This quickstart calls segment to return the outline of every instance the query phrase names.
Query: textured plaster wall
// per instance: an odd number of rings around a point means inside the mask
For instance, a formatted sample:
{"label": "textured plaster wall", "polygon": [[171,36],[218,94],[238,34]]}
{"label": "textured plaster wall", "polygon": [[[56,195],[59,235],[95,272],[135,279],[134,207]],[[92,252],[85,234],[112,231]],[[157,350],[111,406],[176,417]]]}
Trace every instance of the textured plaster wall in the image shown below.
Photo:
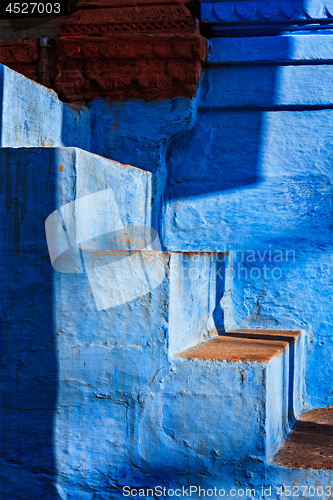
{"label": "textured plaster wall", "polygon": [[[84,500],[122,498],[122,485],[140,486],[199,484],[203,487],[255,487],[286,484],[331,485],[331,471],[290,470],[268,464],[268,459],[286,435],[290,413],[332,404],[333,355],[331,298],[332,282],[332,75],[330,36],[301,35],[267,38],[212,40],[208,64],[196,100],[181,99],[147,103],[139,102],[111,103],[97,99],[88,108],[69,108],[58,101],[54,93],[3,67],[2,148],[2,253],[3,361],[1,434],[3,438],[1,477],[4,499]],[[171,252],[152,256],[165,271],[165,279],[156,289],[132,302],[98,312],[86,274],[69,274],[53,272],[46,246],[44,224],[48,215],[65,203],[109,187],[113,189],[125,223],[136,225],[151,225],[159,231],[163,246]],[[238,326],[301,329],[305,335],[305,350],[301,344],[273,359],[269,364],[184,360],[173,355],[221,330]],[[209,270],[202,282],[189,279],[188,268]],[[229,252],[220,263],[210,252]],[[103,157],[141,168],[147,172],[110,162]],[[182,256],[179,252],[205,252]],[[214,278],[221,267],[220,282]]]}
{"label": "textured plaster wall", "polygon": [[[214,65],[205,72],[198,101],[199,110],[195,125],[184,137],[176,139],[168,154],[169,177],[164,212],[163,237],[167,248],[231,250],[234,254],[231,273],[232,282],[230,294],[232,309],[226,316],[228,326],[264,326],[272,328],[297,327],[307,331],[305,405],[311,407],[332,404],[332,367],[329,361],[333,350],[331,301],[332,279],[332,100],[330,91],[333,67],[327,63],[327,49],[332,43],[330,35],[300,35],[275,38],[246,40],[248,51],[244,51],[244,39],[212,40],[209,59]],[[262,57],[266,60],[264,65],[258,62]],[[316,64],[308,65],[309,59]]]}

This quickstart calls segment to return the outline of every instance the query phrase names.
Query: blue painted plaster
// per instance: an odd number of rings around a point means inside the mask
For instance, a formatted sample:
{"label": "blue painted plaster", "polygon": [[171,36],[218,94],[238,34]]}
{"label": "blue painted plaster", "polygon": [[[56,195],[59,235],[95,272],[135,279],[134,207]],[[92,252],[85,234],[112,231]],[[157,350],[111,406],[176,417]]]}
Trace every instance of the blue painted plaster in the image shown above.
{"label": "blue painted plaster", "polygon": [[[141,102],[111,103],[98,99],[88,107],[70,107],[60,102],[54,93],[3,67],[2,75],[1,169],[3,188],[1,196],[2,238],[2,351],[3,363],[1,393],[3,403],[1,431],[3,445],[1,475],[4,499],[87,500],[121,498],[123,485],[174,487],[193,484],[208,488],[256,488],[256,498],[266,498],[260,487],[273,488],[272,499],[280,498],[275,489],[282,485],[332,486],[332,471],[285,469],[269,462],[283,441],[293,419],[306,409],[333,405],[332,330],[332,154],[331,35],[290,35],[281,37],[212,39],[207,66],[196,98],[146,103]],[[152,253],[152,261],[165,270],[165,280],[153,291],[128,303],[98,312],[86,274],[58,273],[52,269],[45,240],[44,220],[56,209],[79,198],[112,187],[124,224],[156,227],[166,253]],[[237,327],[246,327],[302,330],[299,340],[268,363],[235,363],[181,359],[177,353],[220,332]]]}

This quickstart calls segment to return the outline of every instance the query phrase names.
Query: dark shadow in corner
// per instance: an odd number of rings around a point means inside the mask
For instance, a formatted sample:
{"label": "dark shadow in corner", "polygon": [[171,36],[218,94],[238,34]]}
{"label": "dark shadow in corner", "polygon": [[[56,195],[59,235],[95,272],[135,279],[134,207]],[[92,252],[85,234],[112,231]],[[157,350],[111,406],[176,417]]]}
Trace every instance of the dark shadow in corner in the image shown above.
{"label": "dark shadow in corner", "polygon": [[225,254],[218,254],[217,258],[216,269],[216,281],[215,304],[215,308],[212,315],[214,321],[215,327],[219,335],[225,334],[224,319],[224,311],[221,305],[221,301],[225,292],[225,279],[226,271]]}

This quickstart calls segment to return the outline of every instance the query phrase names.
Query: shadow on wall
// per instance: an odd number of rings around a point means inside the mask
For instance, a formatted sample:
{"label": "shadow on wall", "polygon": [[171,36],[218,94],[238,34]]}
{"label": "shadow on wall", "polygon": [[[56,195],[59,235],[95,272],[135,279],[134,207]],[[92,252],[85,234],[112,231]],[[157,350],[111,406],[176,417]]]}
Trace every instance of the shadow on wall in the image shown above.
{"label": "shadow on wall", "polygon": [[[263,112],[261,108],[273,107],[277,104],[276,98],[278,83],[278,65],[261,66],[261,70],[252,64],[232,65],[233,54],[230,54],[231,61],[217,66],[211,66],[205,70],[197,98],[199,107],[196,123],[190,131],[176,137],[168,143],[167,163],[169,173],[166,199],[179,199],[252,186],[260,181],[260,171],[263,130]],[[291,55],[288,40],[285,36],[279,40],[279,60],[287,59]],[[221,57],[228,57],[221,53]]]}
{"label": "shadow on wall", "polygon": [[253,185],[259,181],[260,144],[261,130],[261,113],[252,111],[244,112],[239,111],[222,113],[214,111],[199,113],[195,127],[188,133],[178,137],[170,145],[167,157],[167,163],[169,170],[169,184],[167,190],[168,198],[196,197],[201,195]]}
{"label": "shadow on wall", "polygon": [[56,334],[54,325],[53,274],[45,237],[45,218],[56,208],[55,191],[55,178],[52,157],[48,165],[30,161],[21,149],[11,150],[2,150],[1,175],[1,291],[1,385],[0,389],[1,411],[0,421],[1,463],[0,470],[1,498],[5,500],[24,499],[48,499],[59,498],[53,483],[56,472],[54,449],[54,413],[57,406],[58,378],[58,363],[56,349]]}

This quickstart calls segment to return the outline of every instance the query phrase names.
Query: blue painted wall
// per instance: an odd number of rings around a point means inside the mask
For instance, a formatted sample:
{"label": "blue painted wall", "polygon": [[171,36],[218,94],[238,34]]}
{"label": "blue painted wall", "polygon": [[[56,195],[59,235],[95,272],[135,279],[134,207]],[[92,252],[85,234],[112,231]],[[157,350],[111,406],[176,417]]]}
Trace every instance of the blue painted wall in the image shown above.
{"label": "blue painted wall", "polygon": [[[288,432],[289,377],[294,379],[293,410],[297,414],[306,409],[333,405],[332,268],[332,169],[333,101],[332,35],[308,32],[275,36],[216,38],[211,39],[207,66],[196,98],[146,103],[140,102],[112,103],[98,99],[88,107],[66,106],[50,91],[3,67],[1,144],[2,212],[2,352],[1,483],[4,499],[87,500],[122,498],[122,486],[168,486],[197,485],[208,488],[256,488],[256,498],[265,498],[260,486],[275,487],[270,498],[279,499],[276,489],[280,484],[332,485],[332,471],[290,470],[271,465],[269,460]],[[124,223],[156,227],[166,254],[152,253],[152,265],[165,270],[165,280],[151,292],[131,302],[98,312],[87,274],[58,273],[51,268],[45,237],[44,221],[54,210],[83,196],[110,188],[114,190]],[[302,336],[292,355],[287,350],[267,364],[205,362],[178,358],[174,354],[223,330],[244,327],[302,330]],[[202,280],[189,279],[191,268],[198,273]],[[216,270],[222,268],[221,283],[215,281]],[[295,366],[289,374],[290,358]]]}

